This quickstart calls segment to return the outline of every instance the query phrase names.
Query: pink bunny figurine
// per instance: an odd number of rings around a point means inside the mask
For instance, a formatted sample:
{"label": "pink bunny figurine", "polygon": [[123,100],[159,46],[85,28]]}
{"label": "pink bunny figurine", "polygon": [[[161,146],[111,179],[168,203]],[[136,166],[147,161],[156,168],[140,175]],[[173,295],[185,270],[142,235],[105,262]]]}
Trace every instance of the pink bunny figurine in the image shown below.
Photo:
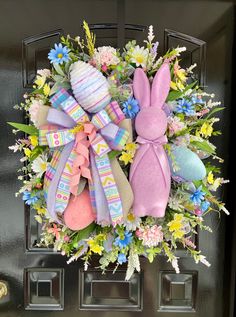
{"label": "pink bunny figurine", "polygon": [[162,145],[168,142],[165,134],[167,127],[167,118],[165,113],[162,109],[169,92],[171,77],[168,63],[164,63],[156,74],[153,81],[151,90],[149,81],[143,69],[139,68],[135,70],[133,83],[134,95],[138,101],[141,109],[136,118],[135,123],[135,128],[138,135],[137,142],[139,143],[139,147],[134,158],[134,161],[131,166],[130,175],[130,181],[134,194],[134,200],[133,211],[135,215],[141,217],[145,216],[162,217],[165,215],[165,210],[167,205],[170,189],[171,175],[167,156]]}

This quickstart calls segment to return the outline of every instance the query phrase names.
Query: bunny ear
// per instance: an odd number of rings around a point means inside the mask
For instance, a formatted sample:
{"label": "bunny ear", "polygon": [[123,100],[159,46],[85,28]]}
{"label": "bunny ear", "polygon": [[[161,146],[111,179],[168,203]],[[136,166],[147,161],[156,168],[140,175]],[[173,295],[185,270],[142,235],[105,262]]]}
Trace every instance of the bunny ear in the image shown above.
{"label": "bunny ear", "polygon": [[151,93],[151,106],[155,106],[162,107],[165,102],[169,92],[171,79],[170,71],[168,63],[164,63],[160,68],[156,74],[153,81]]}
{"label": "bunny ear", "polygon": [[137,100],[138,100],[140,107],[141,108],[150,106],[150,84],[148,79],[145,73],[142,68],[137,68],[134,73],[133,85],[134,95]]}

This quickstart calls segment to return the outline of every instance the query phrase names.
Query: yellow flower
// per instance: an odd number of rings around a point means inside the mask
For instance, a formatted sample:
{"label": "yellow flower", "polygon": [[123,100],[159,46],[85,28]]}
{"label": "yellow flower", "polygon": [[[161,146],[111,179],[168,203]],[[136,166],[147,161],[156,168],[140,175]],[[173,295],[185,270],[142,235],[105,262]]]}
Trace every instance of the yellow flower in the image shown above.
{"label": "yellow flower", "polygon": [[185,86],[183,84],[180,80],[176,80],[176,82],[171,81],[170,86],[173,90],[180,90],[180,91],[184,90]]}
{"label": "yellow flower", "polygon": [[182,232],[183,224],[183,215],[181,214],[175,214],[174,216],[174,220],[170,221],[167,225],[169,226],[169,231],[172,232],[174,231],[177,235],[180,235],[180,232]]}
{"label": "yellow flower", "polygon": [[24,152],[27,157],[30,157],[31,155],[31,150],[28,148],[24,148]]}
{"label": "yellow flower", "polygon": [[49,84],[45,84],[43,88],[43,92],[46,97],[48,96],[50,92],[50,88]]}
{"label": "yellow flower", "polygon": [[128,213],[127,218],[128,221],[132,222],[136,219],[133,213],[129,212],[131,213]]}
{"label": "yellow flower", "polygon": [[178,239],[182,238],[185,234],[185,232],[181,230],[176,230],[173,234],[174,238]]}
{"label": "yellow flower", "polygon": [[134,155],[138,147],[139,146],[135,143],[134,142],[130,143],[127,143],[125,146],[125,150],[131,154],[132,154]]}
{"label": "yellow flower", "polygon": [[208,174],[207,178],[207,182],[210,184],[213,184],[214,182],[214,176],[211,170]]}
{"label": "yellow flower", "polygon": [[91,239],[92,240],[90,240],[87,242],[89,246],[91,251],[100,255],[101,255],[104,248],[97,243],[96,241]]}
{"label": "yellow flower", "polygon": [[34,146],[34,147],[38,145],[38,137],[36,136],[29,136],[29,140],[30,140],[32,146]]}
{"label": "yellow flower", "polygon": [[173,90],[178,90],[177,86],[175,82],[171,81],[170,86]]}
{"label": "yellow flower", "polygon": [[38,214],[40,215],[44,215],[46,213],[46,209],[42,207],[35,207]]}
{"label": "yellow flower", "polygon": [[176,71],[176,74],[179,79],[183,82],[187,81],[186,80],[186,75],[184,70],[182,69],[178,69],[180,70]]}
{"label": "yellow flower", "polygon": [[35,84],[39,87],[37,88],[42,88],[46,80],[46,77],[44,76],[40,77],[42,76],[37,76],[35,82]]}
{"label": "yellow flower", "polygon": [[75,134],[81,131],[83,131],[84,128],[82,124],[80,122],[79,124],[74,127],[74,128],[69,131],[74,134]]}
{"label": "yellow flower", "polygon": [[200,130],[200,134],[202,134],[202,136],[209,137],[212,135],[213,129],[212,124],[210,124],[206,122],[205,121]]}
{"label": "yellow flower", "polygon": [[129,164],[127,163],[132,163],[133,161],[133,155],[130,153],[124,152],[123,150],[121,157],[120,155],[119,160],[124,162],[125,165]]}

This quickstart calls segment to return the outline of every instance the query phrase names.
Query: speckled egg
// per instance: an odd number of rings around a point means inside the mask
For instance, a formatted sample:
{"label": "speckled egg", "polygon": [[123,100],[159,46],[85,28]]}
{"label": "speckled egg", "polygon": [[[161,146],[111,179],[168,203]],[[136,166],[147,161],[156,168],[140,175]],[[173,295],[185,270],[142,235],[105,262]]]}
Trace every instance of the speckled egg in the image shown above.
{"label": "speckled egg", "polygon": [[177,165],[179,169],[175,171],[174,172],[172,159],[169,156],[169,161],[170,165],[171,173],[174,177],[179,177],[185,180],[186,181],[192,181],[199,180],[203,179],[206,175],[206,170],[204,165],[200,158],[199,159],[198,155],[193,152],[185,146],[174,146],[174,144],[171,148],[171,152],[174,157],[175,164]]}
{"label": "speckled egg", "polygon": [[78,61],[71,65],[70,72],[70,80],[73,93],[77,101],[81,106],[84,109],[88,112],[95,113],[99,111],[108,105],[111,99],[109,91],[109,84],[107,80],[99,70],[89,64],[82,61]]}

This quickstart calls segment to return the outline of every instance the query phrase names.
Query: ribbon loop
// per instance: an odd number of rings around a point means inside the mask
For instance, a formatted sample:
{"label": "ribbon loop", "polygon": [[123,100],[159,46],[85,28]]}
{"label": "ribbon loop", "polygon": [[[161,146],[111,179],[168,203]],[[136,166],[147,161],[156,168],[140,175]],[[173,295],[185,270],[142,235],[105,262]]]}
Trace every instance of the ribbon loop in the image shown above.
{"label": "ribbon loop", "polygon": [[[122,204],[116,184],[112,172],[109,158],[107,154],[112,149],[117,149],[121,150],[125,144],[129,136],[127,131],[117,126],[125,117],[117,102],[112,102],[104,109],[95,114],[90,121],[88,115],[72,96],[64,89],[59,89],[55,95],[50,99],[53,108],[49,110],[47,120],[51,123],[57,124],[59,127],[53,130],[47,129],[40,130],[40,139],[43,144],[47,144],[52,148],[58,148],[60,151],[54,151],[52,162],[47,170],[45,177],[48,192],[56,194],[54,203],[51,197],[47,196],[48,208],[49,213],[57,220],[57,213],[63,213],[69,201],[70,193],[77,195],[79,181],[82,176],[88,179],[90,187],[92,188],[92,183],[91,172],[89,168],[89,147],[91,147],[95,164],[92,168],[96,168],[104,191],[113,226],[120,222],[123,216]],[[67,148],[66,152],[62,155],[61,147],[63,144]],[[82,123],[83,130],[77,129],[76,124]],[[91,199],[93,202],[93,191],[90,190]],[[70,154],[68,148],[69,144],[71,149]],[[58,165],[61,169],[56,169]],[[74,128],[72,131],[68,128]],[[60,129],[64,127],[68,129]]]}

